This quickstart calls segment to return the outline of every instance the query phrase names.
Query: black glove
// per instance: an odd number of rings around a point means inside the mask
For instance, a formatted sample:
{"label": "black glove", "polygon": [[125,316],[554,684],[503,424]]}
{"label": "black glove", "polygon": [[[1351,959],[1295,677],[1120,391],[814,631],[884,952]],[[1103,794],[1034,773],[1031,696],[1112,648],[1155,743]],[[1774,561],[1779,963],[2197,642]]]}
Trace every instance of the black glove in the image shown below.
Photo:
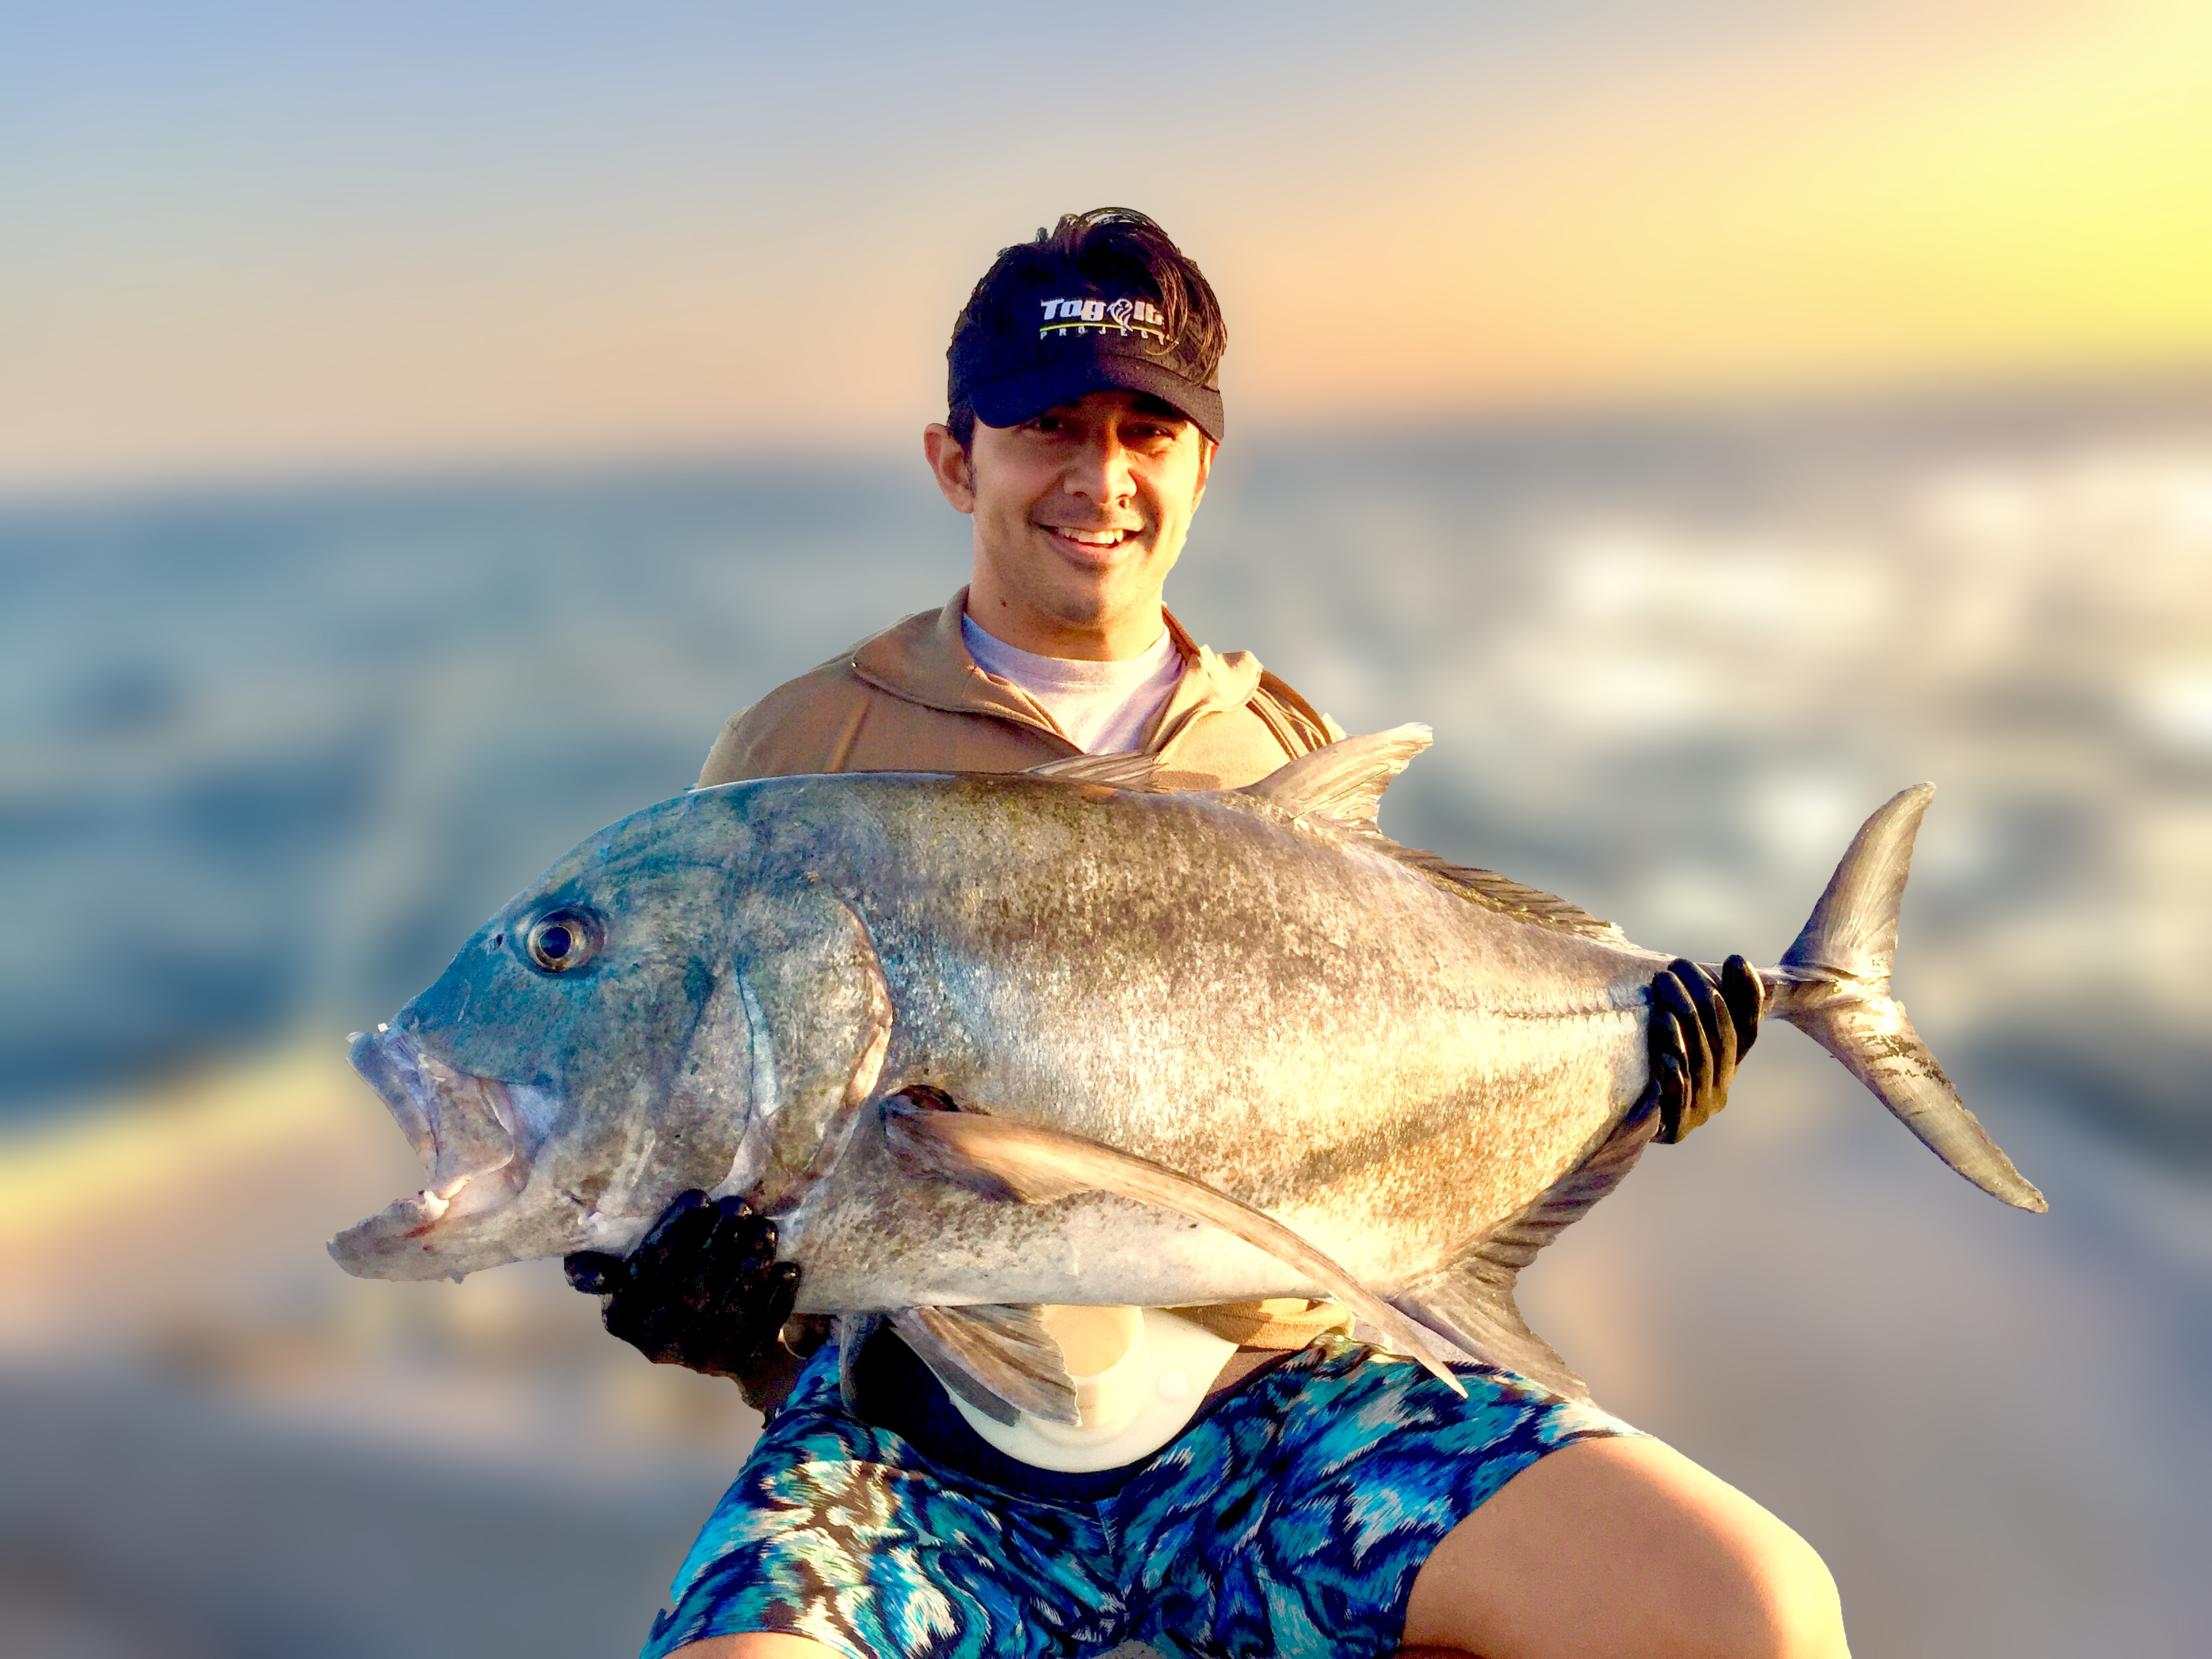
{"label": "black glove", "polygon": [[793,1357],[777,1339],[792,1312],[799,1275],[797,1264],[775,1261],[778,1227],[734,1196],[711,1202],[696,1189],[678,1195],[629,1255],[580,1251],[563,1260],[569,1283],[578,1291],[603,1297],[605,1328],[656,1362],[736,1379],[756,1407],[794,1370]]}
{"label": "black glove", "polygon": [[1737,1066],[1755,1042],[1765,993],[1758,974],[1741,955],[1728,957],[1717,981],[1707,969],[1680,957],[1656,976],[1651,991],[1651,1014],[1648,1030],[1650,1077],[1645,1103],[1656,1094],[1660,1119],[1657,1140],[1674,1145],[1724,1107]]}

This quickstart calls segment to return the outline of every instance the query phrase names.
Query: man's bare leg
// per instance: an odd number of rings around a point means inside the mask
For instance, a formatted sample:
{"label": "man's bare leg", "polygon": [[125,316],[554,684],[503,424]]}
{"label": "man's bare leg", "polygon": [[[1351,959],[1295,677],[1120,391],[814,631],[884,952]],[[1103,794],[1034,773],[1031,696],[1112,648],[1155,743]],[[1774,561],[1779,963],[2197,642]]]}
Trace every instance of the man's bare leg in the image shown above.
{"label": "man's bare leg", "polygon": [[[1804,1540],[1750,1499],[1660,1442],[1636,1437],[1582,1441],[1549,1455],[1516,1476],[1443,1540],[1415,1579],[1404,1632],[1406,1648],[1482,1656],[1480,1659],[1848,1659],[1836,1589],[1825,1566]],[[708,1638],[680,1650],[681,1659],[835,1659],[835,1650],[793,1636],[755,1634]]]}
{"label": "man's bare leg", "polygon": [[1546,1456],[1515,1477],[1443,1539],[1415,1579],[1403,1637],[1407,1649],[1439,1649],[1498,1659],[1848,1659],[1837,1590],[1825,1565],[1799,1536],[1752,1500],[1662,1443],[1644,1437],[1582,1440]]}

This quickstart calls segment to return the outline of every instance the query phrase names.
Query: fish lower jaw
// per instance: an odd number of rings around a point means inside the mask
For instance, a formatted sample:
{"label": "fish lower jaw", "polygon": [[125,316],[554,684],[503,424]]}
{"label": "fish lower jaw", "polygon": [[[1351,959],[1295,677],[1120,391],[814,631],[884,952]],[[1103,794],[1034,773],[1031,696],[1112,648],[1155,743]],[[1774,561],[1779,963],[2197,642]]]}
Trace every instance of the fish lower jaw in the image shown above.
{"label": "fish lower jaw", "polygon": [[327,1247],[331,1256],[347,1272],[359,1277],[396,1279],[461,1278],[471,1268],[456,1261],[449,1227],[468,1218],[496,1211],[512,1201],[517,1185],[507,1165],[498,1170],[453,1176],[399,1200],[337,1236]]}
{"label": "fish lower jaw", "polygon": [[424,1188],[411,1198],[402,1200],[391,1207],[394,1211],[412,1211],[423,1216],[425,1227],[442,1218],[453,1210],[455,1200],[475,1182],[472,1175],[456,1176],[441,1186]]}

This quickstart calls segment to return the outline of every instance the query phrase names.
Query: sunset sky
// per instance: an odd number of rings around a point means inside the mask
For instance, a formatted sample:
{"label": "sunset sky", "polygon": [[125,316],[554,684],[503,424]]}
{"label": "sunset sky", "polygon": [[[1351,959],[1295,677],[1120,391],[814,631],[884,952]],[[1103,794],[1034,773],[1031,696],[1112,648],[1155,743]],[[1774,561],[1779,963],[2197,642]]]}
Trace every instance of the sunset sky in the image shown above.
{"label": "sunset sky", "polygon": [[0,488],[15,495],[144,483],[658,454],[902,449],[942,407],[944,337],[966,289],[995,249],[1068,208],[1123,202],[1159,216],[1212,276],[1229,311],[1231,431],[1304,422],[2212,369],[2212,4],[2160,0],[1583,0],[1418,7],[711,6],[702,3],[84,4],[0,14]]}

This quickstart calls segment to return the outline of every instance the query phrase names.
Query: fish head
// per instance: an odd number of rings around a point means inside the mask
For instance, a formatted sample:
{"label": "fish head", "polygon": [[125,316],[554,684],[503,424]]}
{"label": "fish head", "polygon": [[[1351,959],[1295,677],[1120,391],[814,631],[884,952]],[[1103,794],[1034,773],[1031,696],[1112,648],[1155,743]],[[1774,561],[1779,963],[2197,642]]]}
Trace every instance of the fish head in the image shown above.
{"label": "fish head", "polygon": [[434,983],[386,1024],[353,1039],[349,1058],[412,1143],[428,1175],[426,1187],[337,1237],[329,1248],[340,1265],[358,1276],[427,1279],[585,1249],[627,1249],[679,1191],[714,1187],[729,1173],[750,1117],[744,1007],[730,988],[732,890],[743,860],[744,827],[709,797],[692,794],[634,815],[579,846],[476,932]]}

